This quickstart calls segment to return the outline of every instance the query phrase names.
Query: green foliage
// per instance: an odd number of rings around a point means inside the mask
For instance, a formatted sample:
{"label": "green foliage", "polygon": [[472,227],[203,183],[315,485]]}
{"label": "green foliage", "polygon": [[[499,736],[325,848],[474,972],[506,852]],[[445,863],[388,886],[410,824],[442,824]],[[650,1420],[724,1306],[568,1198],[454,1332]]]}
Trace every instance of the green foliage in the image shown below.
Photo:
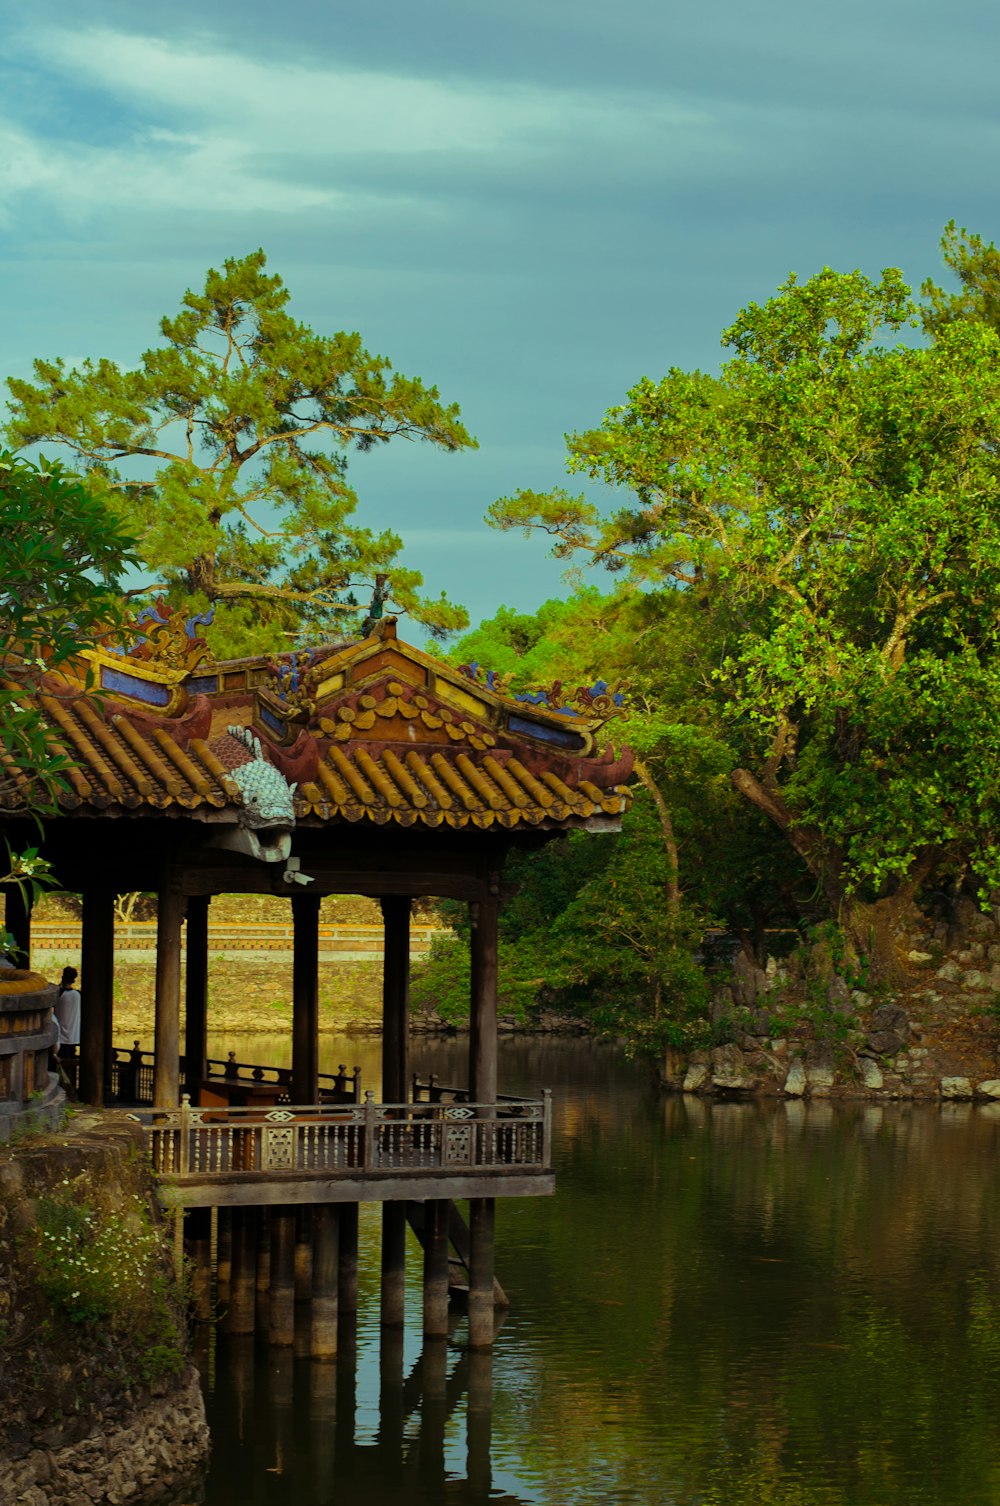
{"label": "green foliage", "polygon": [[77,1325],[98,1325],[138,1346],[141,1356],[141,1379],[148,1381],[180,1370],[185,1362],[179,1314],[182,1310],[182,1296],[169,1273],[166,1247],[161,1230],[152,1224],[146,1203],[137,1195],[125,1196],[112,1208],[86,1184],[86,1179],[64,1177],[54,1190],[38,1199],[32,1242],[37,1281],[56,1318]]}
{"label": "green foliage", "polygon": [[994,778],[1000,631],[1000,342],[990,312],[997,253],[976,240],[951,238],[949,257],[966,286],[958,302],[936,304],[933,345],[924,349],[878,343],[917,321],[901,274],[891,268],[878,280],[826,270],[802,284],[791,277],[772,300],[744,310],[723,337],[733,354],[718,379],[673,369],[659,382],[643,379],[598,428],[569,438],[569,469],[628,489],[629,497],[606,517],[584,498],[524,493],[494,504],[495,525],[545,530],[563,555],[587,552],[594,562],[625,573],[633,592],[653,587],[697,600],[709,621],[694,651],[714,653],[714,687],[700,681],[703,704],[726,718],[723,738],[749,767],[733,771],[740,792],[768,816],[808,866],[830,907],[908,897],[939,863],[970,862],[985,885],[1000,877],[1000,795]]}
{"label": "green foliage", "polygon": [[438,633],[465,626],[466,614],[443,599],[421,599],[419,575],[395,563],[401,540],[392,532],[374,533],[351,522],[357,499],[346,478],[348,450],[368,451],[401,436],[453,450],[475,444],[460,421],[458,406],[441,404],[437,389],[393,371],[387,359],[367,352],[358,334],[317,335],[287,313],[288,292],[259,251],[208,272],[203,292],[186,291],[179,314],[161,321],[162,343],[146,351],[130,369],[101,358],[70,369],[61,361],[36,360],[33,381],[8,380],[13,401],[6,435],[19,446],[50,440],[68,447],[101,495],[139,536],[143,556],[178,606],[202,608],[221,603],[217,652],[246,653],[270,649],[283,631],[338,632],[361,621],[351,583],[359,585],[363,605],[376,572],[391,571],[393,599]]}

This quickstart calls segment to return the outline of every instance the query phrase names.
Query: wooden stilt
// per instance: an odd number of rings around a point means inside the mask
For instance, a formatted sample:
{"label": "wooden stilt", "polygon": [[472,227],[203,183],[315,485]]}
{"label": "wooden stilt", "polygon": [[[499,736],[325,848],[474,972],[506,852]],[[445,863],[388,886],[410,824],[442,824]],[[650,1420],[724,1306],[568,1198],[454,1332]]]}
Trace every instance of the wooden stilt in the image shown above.
{"label": "wooden stilt", "polygon": [[497,979],[498,957],[498,898],[490,895],[472,906],[470,1045],[469,1073],[470,1097],[474,1103],[495,1104],[497,1091]]}
{"label": "wooden stilt", "polygon": [[311,1352],[314,1359],[326,1359],[334,1357],[337,1352],[338,1320],[338,1258],[339,1210],[336,1205],[320,1204],[315,1207],[313,1221],[312,1300],[312,1331]]}
{"label": "wooden stilt", "polygon": [[318,1103],[318,937],[320,896],[311,894],[294,895],[291,901],[293,920],[293,1023],[292,1102],[301,1105]]}
{"label": "wooden stilt", "polygon": [[82,1101],[98,1107],[105,1104],[110,1050],[109,1017],[113,992],[114,896],[107,888],[95,886],[84,891],[81,936],[81,1033],[79,1075],[79,1095]]}
{"label": "wooden stilt", "polygon": [[255,1324],[256,1286],[256,1234],[255,1221],[252,1209],[234,1209],[232,1215],[232,1258],[229,1305],[226,1325],[228,1333],[244,1335],[253,1333]]}
{"label": "wooden stilt", "polygon": [[271,1227],[269,1343],[277,1347],[292,1346],[294,1342],[295,1320],[295,1210],[279,1206],[271,1211]]}
{"label": "wooden stilt", "polygon": [[191,1271],[192,1303],[195,1319],[200,1323],[209,1323],[212,1313],[211,1225],[210,1209],[191,1209],[185,1218],[185,1248]]}
{"label": "wooden stilt", "polygon": [[358,1305],[358,1265],[359,1207],[358,1203],[345,1203],[340,1207],[339,1228],[338,1278],[338,1308],[341,1320],[356,1313]]}
{"label": "wooden stilt", "polygon": [[216,1276],[217,1298],[220,1308],[227,1307],[230,1299],[232,1256],[232,1232],[231,1209],[219,1207],[217,1217],[216,1248]]}
{"label": "wooden stilt", "polygon": [[256,1327],[259,1332],[265,1332],[269,1325],[270,1261],[270,1245],[271,1239],[270,1214],[268,1208],[261,1208],[256,1211],[256,1230],[257,1248],[256,1271]]}
{"label": "wooden stilt", "polygon": [[381,1299],[381,1322],[383,1326],[403,1326],[405,1313],[405,1252],[406,1218],[405,1204],[400,1202],[385,1202],[382,1206]]}
{"label": "wooden stilt", "polygon": [[295,1283],[295,1291],[296,1301],[302,1302],[310,1300],[312,1294],[313,1274],[312,1268],[313,1260],[312,1232],[313,1220],[313,1210],[307,1207],[296,1209]]}
{"label": "wooden stilt", "polygon": [[424,1232],[423,1243],[424,1257],[423,1280],[423,1330],[425,1338],[446,1338],[448,1329],[449,1223],[450,1202],[446,1200],[428,1200],[424,1205]]}
{"label": "wooden stilt", "polygon": [[186,918],[185,1017],[185,1088],[193,1104],[198,1104],[198,1085],[207,1074],[207,1011],[208,989],[208,915],[211,895],[196,895],[188,899]]}
{"label": "wooden stilt", "polygon": [[176,1108],[179,1100],[181,930],[184,908],[178,876],[165,873],[159,890],[157,922],[155,1029],[154,1106],[158,1108]]}
{"label": "wooden stilt", "polygon": [[495,1321],[493,1297],[495,1229],[495,1204],[493,1199],[482,1198],[469,1200],[470,1228],[469,1322],[469,1344],[474,1349],[492,1346],[494,1337]]}

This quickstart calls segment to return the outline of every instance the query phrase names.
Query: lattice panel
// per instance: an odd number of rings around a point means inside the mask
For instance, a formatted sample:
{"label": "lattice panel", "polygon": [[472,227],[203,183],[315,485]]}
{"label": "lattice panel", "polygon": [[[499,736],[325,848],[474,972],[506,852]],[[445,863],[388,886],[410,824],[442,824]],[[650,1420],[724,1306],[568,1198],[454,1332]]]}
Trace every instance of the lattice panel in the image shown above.
{"label": "lattice panel", "polygon": [[295,1169],[295,1130],[291,1127],[280,1127],[268,1125],[263,1132],[263,1166],[268,1169],[278,1170],[283,1169]]}

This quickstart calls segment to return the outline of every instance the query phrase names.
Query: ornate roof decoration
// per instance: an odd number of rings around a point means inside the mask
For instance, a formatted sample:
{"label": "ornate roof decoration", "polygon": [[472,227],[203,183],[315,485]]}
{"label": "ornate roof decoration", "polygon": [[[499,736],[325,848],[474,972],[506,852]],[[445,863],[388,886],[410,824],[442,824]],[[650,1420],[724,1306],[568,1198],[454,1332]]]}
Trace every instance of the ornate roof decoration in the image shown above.
{"label": "ornate roof decoration", "polygon": [[[84,680],[46,687],[39,701],[49,721],[52,743],[71,760],[62,809],[128,812],[215,809],[214,821],[239,821],[245,834],[259,824],[249,813],[274,806],[285,825],[337,821],[500,829],[560,827],[619,817],[629,804],[630,753],[596,745],[607,715],[621,713],[621,693],[599,682],[564,705],[556,687],[529,701],[503,695],[496,677],[478,680],[397,639],[395,619],[387,617],[364,642],[326,646],[293,655],[215,663],[198,656],[191,672],[158,661],[91,650],[86,663],[100,672],[96,690]],[[17,809],[24,789],[3,795],[0,808]],[[168,627],[173,615],[160,611],[157,627]]]}
{"label": "ornate roof decoration", "polygon": [[[543,707],[562,716],[589,717],[593,722],[603,724],[617,717],[628,719],[624,693],[627,687],[622,681],[613,688],[602,678],[590,687],[579,687],[566,698],[563,693],[563,682],[555,679],[551,686],[534,692],[528,691],[513,694],[513,699],[520,703]],[[509,687],[514,677],[512,673],[501,675],[494,671],[481,671],[479,664],[475,661],[458,666],[458,672],[474,682],[482,683],[501,697],[510,694]]]}

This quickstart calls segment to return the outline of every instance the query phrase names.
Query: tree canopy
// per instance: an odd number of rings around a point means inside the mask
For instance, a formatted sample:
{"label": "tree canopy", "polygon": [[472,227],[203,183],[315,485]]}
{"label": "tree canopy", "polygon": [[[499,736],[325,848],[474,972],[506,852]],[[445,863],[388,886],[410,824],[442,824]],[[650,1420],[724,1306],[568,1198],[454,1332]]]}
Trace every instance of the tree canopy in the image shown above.
{"label": "tree canopy", "polygon": [[186,291],[179,314],[160,320],[161,343],[144,352],[132,368],[101,358],[71,369],[61,360],[36,360],[33,381],[8,379],[12,402],[6,436],[14,446],[60,443],[139,540],[144,561],[177,606],[220,604],[217,640],[225,652],[246,653],[273,648],[276,629],[293,636],[297,623],[334,633],[359,621],[352,585],[359,585],[362,605],[377,573],[390,573],[393,599],[438,633],[466,625],[467,615],[444,599],[421,599],[421,577],[395,561],[402,542],[392,531],[374,532],[351,520],[358,500],[346,477],[348,452],[369,450],[395,439],[423,440],[450,451],[474,445],[454,404],[443,404],[436,388],[393,371],[388,359],[368,352],[357,333],[316,334],[288,313],[289,294],[280,277],[267,272],[263,250],[208,271],[203,292]]}
{"label": "tree canopy", "polygon": [[1000,798],[995,779],[1000,747],[995,708],[1000,698],[1000,336],[983,320],[940,318],[928,348],[884,341],[917,321],[917,310],[899,273],[890,269],[879,280],[827,270],[803,283],[791,277],[771,301],[746,308],[722,337],[732,354],[717,378],[673,369],[659,382],[643,379],[597,429],[570,436],[569,469],[628,489],[621,506],[605,517],[581,495],[521,493],[495,504],[490,517],[497,527],[545,530],[562,556],[585,552],[638,587],[696,593],[713,621],[714,685],[741,760],[731,776],[739,791],[772,819],[814,874],[831,910],[872,943],[932,873],[972,864],[984,884],[1000,884]]}

